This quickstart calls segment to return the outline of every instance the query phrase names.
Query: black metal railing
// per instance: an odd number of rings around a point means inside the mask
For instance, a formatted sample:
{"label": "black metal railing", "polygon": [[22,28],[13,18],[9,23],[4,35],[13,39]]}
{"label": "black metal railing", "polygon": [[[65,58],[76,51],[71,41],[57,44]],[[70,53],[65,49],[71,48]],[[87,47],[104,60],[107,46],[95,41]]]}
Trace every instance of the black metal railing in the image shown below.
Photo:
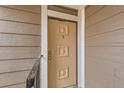
{"label": "black metal railing", "polygon": [[41,59],[43,56],[42,54],[36,61],[31,70],[27,78],[26,83],[26,87],[29,88],[40,88],[40,65]]}

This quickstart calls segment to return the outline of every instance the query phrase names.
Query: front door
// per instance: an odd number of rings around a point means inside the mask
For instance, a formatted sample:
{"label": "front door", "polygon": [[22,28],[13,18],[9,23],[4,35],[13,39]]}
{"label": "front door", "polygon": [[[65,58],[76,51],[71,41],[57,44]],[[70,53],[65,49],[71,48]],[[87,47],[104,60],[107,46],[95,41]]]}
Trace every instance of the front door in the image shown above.
{"label": "front door", "polygon": [[76,88],[76,80],[77,82],[76,73],[76,41],[76,22],[64,21],[59,20],[55,19],[49,19],[48,22],[48,86],[49,88],[54,87],[52,88],[61,87],[70,87],[75,86]]}

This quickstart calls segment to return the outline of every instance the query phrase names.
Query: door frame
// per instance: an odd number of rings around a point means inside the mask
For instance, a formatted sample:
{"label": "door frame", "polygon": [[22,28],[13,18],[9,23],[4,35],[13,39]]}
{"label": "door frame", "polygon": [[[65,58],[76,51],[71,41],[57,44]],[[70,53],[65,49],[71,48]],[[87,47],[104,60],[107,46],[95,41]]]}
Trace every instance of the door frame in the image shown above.
{"label": "door frame", "polygon": [[84,24],[85,20],[84,17],[85,19],[85,13],[84,8],[78,9],[78,16],[76,16],[64,13],[54,11],[50,10],[48,10],[47,5],[42,5],[41,8],[41,55],[43,55],[43,57],[41,59],[41,63],[40,68],[41,66],[40,75],[40,87],[43,88],[48,88],[48,17],[52,17],[59,18],[72,21],[76,21],[77,23],[77,44],[78,42],[77,47],[77,69],[78,67],[77,71],[78,75],[77,84],[79,88],[84,88],[85,86],[85,69],[84,48],[84,33],[85,29],[83,28],[85,28]]}

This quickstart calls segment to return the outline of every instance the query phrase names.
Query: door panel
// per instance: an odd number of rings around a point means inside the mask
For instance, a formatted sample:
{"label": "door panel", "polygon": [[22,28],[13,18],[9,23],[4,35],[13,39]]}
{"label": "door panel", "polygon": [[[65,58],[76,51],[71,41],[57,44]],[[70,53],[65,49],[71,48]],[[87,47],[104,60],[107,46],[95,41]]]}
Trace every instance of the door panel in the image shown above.
{"label": "door panel", "polygon": [[48,26],[48,43],[49,41],[48,48],[48,62],[49,60],[48,67],[48,87],[65,87],[69,86],[76,85],[76,23],[72,22],[65,21],[61,21],[53,19],[49,19],[48,24],[49,28]]}

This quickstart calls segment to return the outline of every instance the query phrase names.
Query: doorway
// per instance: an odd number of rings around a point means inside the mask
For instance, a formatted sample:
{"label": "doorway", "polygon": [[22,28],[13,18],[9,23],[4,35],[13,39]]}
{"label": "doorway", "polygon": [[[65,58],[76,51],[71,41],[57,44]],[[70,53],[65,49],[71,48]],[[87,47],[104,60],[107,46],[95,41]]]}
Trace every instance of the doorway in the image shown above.
{"label": "doorway", "polygon": [[76,22],[71,22],[66,20],[62,20],[50,18],[48,20],[48,87],[51,88],[57,88],[72,87],[76,87],[77,85],[77,53],[76,49],[77,45],[77,35],[76,31],[77,29]]}

